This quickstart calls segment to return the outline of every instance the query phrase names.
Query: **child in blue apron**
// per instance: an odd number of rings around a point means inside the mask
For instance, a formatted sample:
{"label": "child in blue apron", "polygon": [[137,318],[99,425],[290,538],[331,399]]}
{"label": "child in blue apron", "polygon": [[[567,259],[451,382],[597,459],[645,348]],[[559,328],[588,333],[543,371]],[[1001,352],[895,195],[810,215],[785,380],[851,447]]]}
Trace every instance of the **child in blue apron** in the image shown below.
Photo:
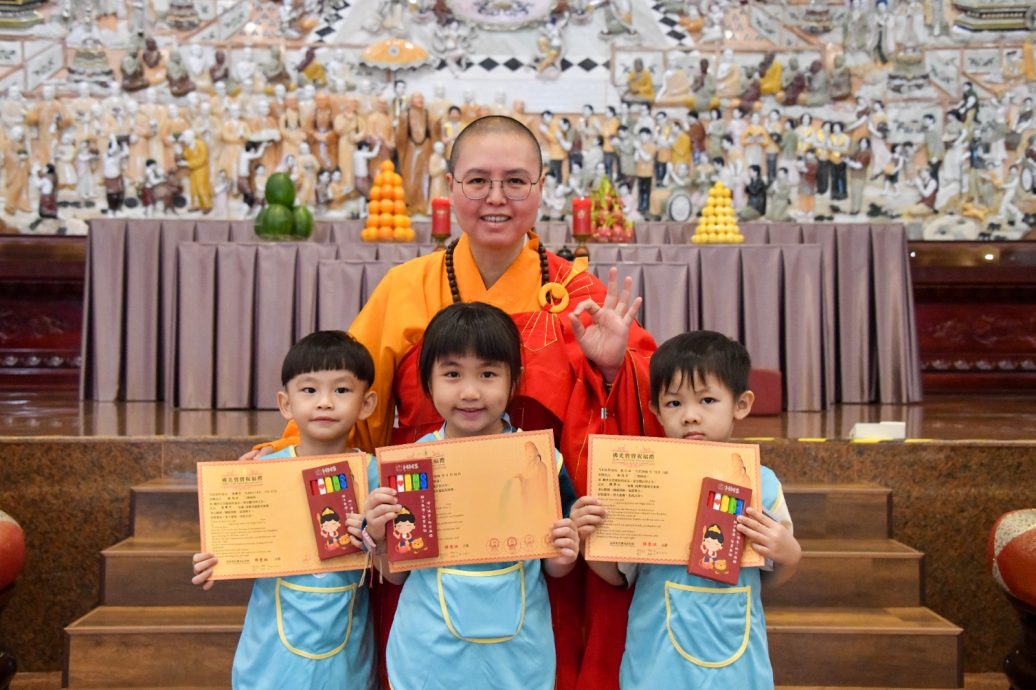
{"label": "child in blue apron", "polygon": [[[391,488],[378,488],[377,470],[373,466],[369,476],[372,489],[367,501],[364,540],[376,555],[375,563],[386,579],[403,586],[385,651],[388,676],[392,690],[482,688],[552,690],[555,684],[555,651],[545,576],[562,577],[572,570],[578,554],[578,536],[568,517],[555,522],[550,536],[559,556],[546,559],[421,569],[405,574],[390,574],[382,553],[397,542],[391,533],[398,517],[407,514]],[[472,437],[515,432],[504,410],[517,389],[522,368],[520,335],[511,317],[496,307],[476,302],[450,304],[432,319],[424,335],[419,363],[421,384],[445,423],[439,430],[421,438],[418,442]],[[574,498],[572,485],[556,454],[563,510],[566,516]]]}
{"label": "child in blue apron", "polygon": [[[233,665],[232,686],[237,689],[372,690],[377,687],[373,633],[369,615],[367,589],[360,585],[360,571],[344,571],[306,575],[255,579]],[[343,331],[319,331],[306,336],[292,347],[282,365],[283,390],[278,393],[278,404],[283,416],[298,423],[300,443],[260,457],[269,458],[333,455],[349,452],[348,437],[355,422],[370,415],[376,404],[376,394],[369,389],[374,377],[374,362],[365,347]],[[193,583],[208,589],[217,557],[207,553],[195,554]],[[350,540],[358,546],[360,515],[328,517],[326,525],[339,529],[343,517],[351,527]]]}
{"label": "child in blue apron", "polygon": [[[760,593],[760,568],[741,568],[737,584],[728,585],[690,575],[685,565],[668,565],[592,562],[588,565],[602,578],[613,585],[635,587],[629,613],[625,651],[621,663],[619,683],[623,690],[670,688],[749,688],[756,690],[774,687]],[[748,389],[749,355],[743,346],[717,332],[699,331],[675,336],[660,346],[650,361],[651,408],[670,438],[729,442],[735,421],[744,419],[750,411],[755,395]],[[750,508],[738,519],[737,529],[772,566],[765,579],[767,586],[782,584],[794,574],[802,552],[792,533],[792,523],[778,479],[768,467],[761,468],[762,503],[765,514]],[[583,540],[607,520],[605,511],[596,498],[583,497],[573,506],[572,517]],[[722,538],[717,529],[710,536],[718,543]]]}

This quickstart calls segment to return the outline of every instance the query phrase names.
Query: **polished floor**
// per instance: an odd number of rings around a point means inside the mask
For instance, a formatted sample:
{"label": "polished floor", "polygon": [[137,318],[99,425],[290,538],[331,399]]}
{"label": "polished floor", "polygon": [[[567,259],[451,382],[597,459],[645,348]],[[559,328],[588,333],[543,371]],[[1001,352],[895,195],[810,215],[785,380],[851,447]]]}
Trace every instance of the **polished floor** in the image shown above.
{"label": "polished floor", "polygon": [[[736,426],[736,435],[746,439],[848,439],[856,422],[905,421],[907,438],[942,440],[1015,440],[1036,442],[1036,395],[1035,391],[1030,394],[994,395],[930,395],[924,402],[910,405],[839,405],[822,412],[790,412],[770,417],[751,417]],[[248,436],[269,437],[280,435],[284,422],[277,410],[184,410],[160,403],[104,403],[78,400],[72,391],[64,392],[20,394],[0,392],[0,437],[72,436],[77,437],[148,437],[159,436],[202,437],[213,436],[236,437]]]}
{"label": "polished floor", "polygon": [[[16,675],[11,684],[10,690],[58,690],[61,686],[60,673],[25,673]],[[1005,677],[998,673],[965,674],[964,683],[964,690],[1008,690],[1009,684]],[[802,689],[803,690],[854,690],[845,688],[818,688]],[[784,690],[781,686],[777,686],[778,690]],[[787,688],[787,690],[798,690],[800,689]]]}

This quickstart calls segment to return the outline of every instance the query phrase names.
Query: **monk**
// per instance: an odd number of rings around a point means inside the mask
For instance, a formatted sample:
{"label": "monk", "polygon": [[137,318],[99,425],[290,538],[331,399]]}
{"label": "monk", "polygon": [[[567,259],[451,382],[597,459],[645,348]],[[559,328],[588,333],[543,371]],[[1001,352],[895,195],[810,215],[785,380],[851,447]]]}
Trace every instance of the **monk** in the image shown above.
{"label": "monk", "polygon": [[[379,406],[371,416],[354,428],[353,446],[370,450],[388,443],[411,443],[443,423],[421,387],[417,371],[422,334],[429,320],[442,308],[457,301],[484,301],[511,313],[522,334],[524,375],[509,412],[515,424],[526,430],[552,429],[578,493],[586,491],[587,433],[603,433],[660,436],[661,428],[647,411],[649,392],[648,363],[656,344],[634,320],[642,300],[630,300],[631,278],[620,288],[613,268],[606,287],[589,273],[583,263],[570,263],[547,251],[533,231],[542,195],[542,162],[537,139],[524,125],[504,115],[479,118],[463,130],[453,146],[447,181],[452,207],[463,234],[443,252],[430,253],[389,270],[348,330],[371,351],[377,372],[371,390],[377,391]],[[630,594],[582,570],[551,584],[551,602],[557,651],[558,689],[574,689],[582,661],[582,687],[616,688]],[[394,601],[382,601],[379,634],[383,643],[387,638]],[[584,637],[583,593],[589,599],[586,659],[581,659]],[[293,444],[296,431],[291,423],[275,446]],[[398,428],[392,425],[398,409]]]}

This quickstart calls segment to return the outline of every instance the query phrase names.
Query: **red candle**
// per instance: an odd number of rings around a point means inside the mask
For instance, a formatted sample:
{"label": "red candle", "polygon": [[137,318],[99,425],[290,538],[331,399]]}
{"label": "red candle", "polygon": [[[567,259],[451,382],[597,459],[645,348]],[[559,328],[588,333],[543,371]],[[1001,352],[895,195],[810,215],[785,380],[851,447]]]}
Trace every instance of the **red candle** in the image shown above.
{"label": "red candle", "polygon": [[449,237],[451,233],[450,206],[450,202],[448,198],[442,197],[436,197],[431,200],[432,210],[432,216],[431,235],[434,237]]}
{"label": "red candle", "polygon": [[590,235],[591,231],[591,199],[587,197],[577,197],[572,200],[572,236]]}

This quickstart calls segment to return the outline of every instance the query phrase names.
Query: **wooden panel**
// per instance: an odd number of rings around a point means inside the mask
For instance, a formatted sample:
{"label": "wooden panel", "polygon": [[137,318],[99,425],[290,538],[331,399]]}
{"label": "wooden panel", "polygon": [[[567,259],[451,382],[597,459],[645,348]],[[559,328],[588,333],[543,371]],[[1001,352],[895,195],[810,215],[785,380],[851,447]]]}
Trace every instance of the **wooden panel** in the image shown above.
{"label": "wooden panel", "polygon": [[818,538],[851,538],[862,539],[887,538],[891,536],[891,492],[885,488],[870,484],[820,485],[791,485],[783,486],[786,501],[794,521],[795,536],[801,539]]}
{"label": "wooden panel", "polygon": [[767,612],[768,636],[776,683],[790,685],[855,685],[859,686],[931,688],[963,687],[963,676],[961,645],[962,631],[926,609],[918,608],[891,609],[837,609],[825,610],[783,609],[775,607]]}
{"label": "wooden panel", "polygon": [[121,687],[226,686],[230,680],[231,665],[246,610],[239,606],[215,607],[186,607],[99,607],[66,628],[68,652],[66,662],[64,685],[70,687]]}
{"label": "wooden panel", "polygon": [[132,528],[134,536],[157,539],[165,538],[178,539],[199,538],[197,485],[195,480],[160,479],[132,488]]}
{"label": "wooden panel", "polygon": [[844,606],[865,607],[893,607],[918,606],[922,604],[922,554],[894,540],[820,540],[799,538],[803,551],[803,557],[793,578],[779,588],[763,590],[763,600],[766,607],[785,605],[820,607]]}
{"label": "wooden panel", "polygon": [[103,552],[102,603],[109,606],[222,606],[247,604],[252,587],[253,580],[220,581],[207,591],[191,583],[191,556],[198,551],[198,540],[167,539],[163,540],[130,538]]}
{"label": "wooden panel", "polygon": [[916,317],[924,387],[927,392],[1031,390],[1036,386],[1036,242],[988,243],[955,243],[914,243],[910,246]]}
{"label": "wooden panel", "polygon": [[25,391],[47,388],[78,388],[81,346],[83,291],[85,268],[85,237],[38,237],[0,236],[0,390]]}

